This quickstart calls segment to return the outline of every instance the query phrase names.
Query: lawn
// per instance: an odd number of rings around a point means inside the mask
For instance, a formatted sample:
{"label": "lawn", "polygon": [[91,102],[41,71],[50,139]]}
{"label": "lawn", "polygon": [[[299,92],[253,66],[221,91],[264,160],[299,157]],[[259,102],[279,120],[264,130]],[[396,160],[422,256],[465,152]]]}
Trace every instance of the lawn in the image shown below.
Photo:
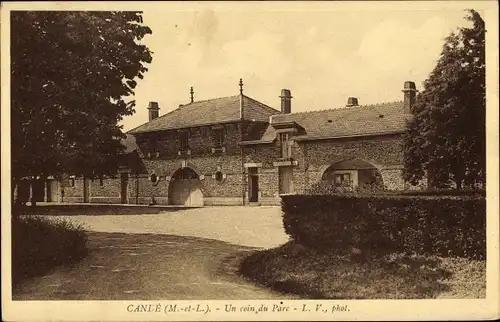
{"label": "lawn", "polygon": [[316,299],[422,299],[445,298],[484,298],[486,294],[486,262],[459,258],[444,258],[433,256],[408,256],[401,254],[395,254],[367,259],[354,255],[343,255],[332,253],[321,253],[290,243],[277,248],[255,252],[243,261],[239,272],[253,281],[276,290]]}

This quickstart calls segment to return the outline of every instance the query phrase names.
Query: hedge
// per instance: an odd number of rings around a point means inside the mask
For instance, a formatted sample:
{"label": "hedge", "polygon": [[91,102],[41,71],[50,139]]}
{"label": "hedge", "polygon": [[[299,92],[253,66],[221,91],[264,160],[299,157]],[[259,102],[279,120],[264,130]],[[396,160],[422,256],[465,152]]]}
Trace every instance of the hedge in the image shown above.
{"label": "hedge", "polygon": [[56,219],[49,219],[38,216],[23,216],[13,215],[12,220],[12,283],[14,286],[23,280],[30,277],[44,275],[55,266],[69,264],[73,263],[87,256],[89,252],[87,245],[87,236],[83,228],[68,221]]}
{"label": "hedge", "polygon": [[296,242],[318,250],[332,250],[345,251],[354,247],[368,254],[384,254],[390,252],[400,252],[424,255],[455,256],[479,259],[486,259],[486,200],[482,195],[468,196],[452,196],[394,195],[282,195],[282,208],[285,231]]}

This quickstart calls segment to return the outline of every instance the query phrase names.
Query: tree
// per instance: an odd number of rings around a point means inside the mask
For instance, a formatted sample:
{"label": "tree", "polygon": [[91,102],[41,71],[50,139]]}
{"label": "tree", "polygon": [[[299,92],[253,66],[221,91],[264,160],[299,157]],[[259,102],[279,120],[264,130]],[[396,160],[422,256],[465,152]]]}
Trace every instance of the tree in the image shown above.
{"label": "tree", "polygon": [[121,154],[124,148],[120,142],[124,136],[118,123],[123,117],[134,113],[135,101],[126,101],[134,92],[138,79],[142,79],[147,69],[144,64],[152,61],[152,52],[139,42],[145,36],[152,33],[151,29],[143,24],[141,12],[42,11],[20,12],[11,12],[11,114],[12,176],[14,189],[19,179],[28,177],[58,175],[65,173],[88,176],[115,172]]}
{"label": "tree", "polygon": [[424,84],[424,89],[417,97],[415,105],[412,111],[413,117],[404,138],[405,142],[404,178],[414,185],[427,174],[431,186],[440,188],[447,187],[453,182],[456,188],[471,187],[485,183],[486,150],[485,137],[485,115],[486,109],[485,86],[485,25],[483,20],[475,10],[469,10],[466,19],[471,22],[471,26],[460,28],[447,37],[437,64]]}

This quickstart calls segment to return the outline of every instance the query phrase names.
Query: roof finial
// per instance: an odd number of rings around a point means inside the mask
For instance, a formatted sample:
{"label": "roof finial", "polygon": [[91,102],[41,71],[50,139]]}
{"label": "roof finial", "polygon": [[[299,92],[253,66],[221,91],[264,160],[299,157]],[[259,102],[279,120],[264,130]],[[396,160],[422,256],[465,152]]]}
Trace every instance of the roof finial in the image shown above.
{"label": "roof finial", "polygon": [[194,90],[192,86],[191,85],[190,91],[190,95],[191,103],[195,102],[194,101]]}
{"label": "roof finial", "polygon": [[240,95],[244,94],[243,93],[243,82],[241,77],[239,82],[240,90]]}

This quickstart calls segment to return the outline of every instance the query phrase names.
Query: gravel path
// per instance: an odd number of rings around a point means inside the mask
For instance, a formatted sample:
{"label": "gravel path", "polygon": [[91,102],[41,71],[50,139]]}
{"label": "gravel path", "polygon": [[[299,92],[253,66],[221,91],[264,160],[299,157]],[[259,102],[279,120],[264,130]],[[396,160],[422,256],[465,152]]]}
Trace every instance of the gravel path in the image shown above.
{"label": "gravel path", "polygon": [[90,253],[87,258],[69,267],[58,267],[45,276],[28,279],[13,290],[13,300],[96,300],[223,299],[281,299],[292,298],[258,286],[246,280],[237,273],[241,260],[251,252],[258,249],[275,247],[289,241],[283,230],[280,209],[276,207],[209,207],[194,209],[186,209],[149,214],[120,214],[119,209],[114,215],[111,208],[105,208],[105,211],[77,210],[69,216],[67,207],[62,215],[53,214],[47,217],[66,219],[88,228]]}
{"label": "gravel path", "polygon": [[84,214],[86,215],[57,216],[83,225],[90,230],[100,232],[141,233],[149,233],[196,237],[224,241],[232,244],[264,248],[270,248],[278,246],[287,242],[288,238],[283,229],[280,207],[207,207],[202,208],[163,212],[156,214],[98,215]]}
{"label": "gravel path", "polygon": [[189,237],[143,234],[130,234],[89,232],[91,253],[87,258],[70,267],[58,267],[47,275],[27,280],[13,290],[13,300],[162,300],[257,299],[290,299],[291,297],[259,287],[247,281],[237,274],[238,265],[241,259],[254,249],[233,245],[219,241]]}

